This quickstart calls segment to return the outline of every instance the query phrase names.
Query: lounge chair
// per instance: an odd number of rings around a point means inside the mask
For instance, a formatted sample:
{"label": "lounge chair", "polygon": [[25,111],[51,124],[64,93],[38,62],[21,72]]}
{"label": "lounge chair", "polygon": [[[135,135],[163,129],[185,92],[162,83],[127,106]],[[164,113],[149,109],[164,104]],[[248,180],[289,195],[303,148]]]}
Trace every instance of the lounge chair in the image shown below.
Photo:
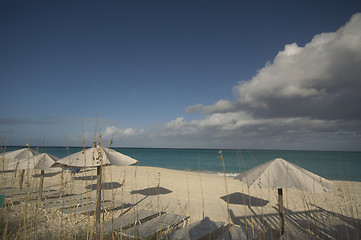
{"label": "lounge chair", "polygon": [[[8,188],[4,189],[1,189],[0,192],[6,196],[6,197],[10,197],[20,195],[25,195],[23,194],[30,195],[35,195],[39,193],[39,189],[28,189],[26,190],[22,189],[22,190],[15,188]],[[56,191],[57,190],[51,189],[43,189],[43,193]]]}
{"label": "lounge chair", "polygon": [[92,204],[96,201],[94,199],[90,199],[86,198],[83,196],[73,196],[69,197],[56,199],[56,201],[54,202],[47,202],[49,201],[43,202],[41,203],[40,208],[44,210],[59,209],[70,208],[74,208],[91,204]]}
{"label": "lounge chair", "polygon": [[[26,202],[31,201],[38,199],[39,195],[38,196],[39,192],[31,192],[30,194],[26,193],[12,195],[10,196],[6,195],[7,204],[8,203],[10,203],[12,205],[13,205]],[[60,193],[62,192],[54,190],[50,190],[48,191],[43,191],[42,194],[42,199],[46,199],[51,198],[58,197],[62,194]]]}
{"label": "lounge chair", "polygon": [[146,239],[150,239],[163,234],[167,234],[172,231],[178,228],[182,225],[186,225],[187,221],[189,217],[187,216],[183,216],[171,213],[167,213],[156,217],[146,222],[139,225],[135,225],[134,227],[126,229],[122,232],[123,236],[127,238]]}
{"label": "lounge chair", "polygon": [[141,224],[154,218],[160,215],[164,214],[164,212],[159,212],[151,210],[143,209],[141,209],[136,211],[131,210],[125,214],[124,214],[120,216],[114,221],[112,225],[107,228],[107,232],[115,231],[117,232],[121,232],[125,229],[132,227],[136,225]]}
{"label": "lounge chair", "polygon": [[[61,212],[68,215],[75,214],[93,214],[96,209],[96,205],[94,201],[91,205],[88,204],[80,206],[67,208],[63,209],[60,209],[60,213]],[[115,202],[107,201],[103,201],[102,204],[101,209],[102,207],[102,211],[109,211],[113,210],[120,209],[124,203]]]}

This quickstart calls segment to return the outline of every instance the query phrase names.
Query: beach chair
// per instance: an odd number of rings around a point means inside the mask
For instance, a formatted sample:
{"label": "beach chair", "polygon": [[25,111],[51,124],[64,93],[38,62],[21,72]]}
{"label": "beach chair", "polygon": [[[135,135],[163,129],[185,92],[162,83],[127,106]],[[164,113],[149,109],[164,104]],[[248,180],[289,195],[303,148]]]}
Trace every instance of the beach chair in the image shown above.
{"label": "beach chair", "polygon": [[[95,212],[96,208],[96,205],[94,200],[93,203],[95,204],[87,204],[79,206],[61,209],[59,210],[64,214],[70,215],[79,214],[92,214]],[[101,203],[102,212],[106,212],[119,209],[122,208],[122,204],[124,208],[124,205],[130,206],[130,204],[126,204],[118,202],[105,201]]]}
{"label": "beach chair", "polygon": [[18,188],[10,187],[2,187],[4,188],[0,188],[0,193],[3,194],[9,191],[15,190]]}
{"label": "beach chair", "polygon": [[125,214],[121,215],[107,228],[106,232],[108,233],[113,231],[117,232],[121,232],[125,229],[141,224],[154,218],[160,215],[164,214],[164,212],[159,212],[152,210],[144,209],[140,209],[136,211],[130,211]]}
{"label": "beach chair", "polygon": [[[39,193],[39,189],[28,189],[26,190],[22,189],[22,190],[15,188],[8,188],[4,189],[0,189],[2,190],[0,192],[6,196],[6,197],[10,197],[18,195],[31,195]],[[43,193],[56,191],[57,190],[51,189],[45,189],[44,188]]]}
{"label": "beach chair", "polygon": [[188,240],[209,239],[216,239],[219,235],[223,234],[227,227],[224,222],[215,222],[211,221],[208,217],[200,221],[191,224],[172,233],[166,238],[171,239],[184,239]]}
{"label": "beach chair", "polygon": [[[57,197],[47,198],[41,200],[40,205],[52,204],[69,201],[74,200],[80,200],[85,198],[84,196],[67,194],[63,194]],[[30,204],[37,201],[36,199],[29,201]]]}
{"label": "beach chair", "polygon": [[[30,194],[25,193],[21,194],[15,194],[10,196],[6,196],[6,200],[7,204],[11,204],[12,206],[16,204],[24,203],[28,203],[30,201],[37,200],[39,196],[39,192],[30,192]],[[48,191],[43,191],[42,194],[42,199],[55,198],[60,196],[62,192],[54,190],[50,190]]]}
{"label": "beach chair", "polygon": [[49,201],[42,201],[40,207],[41,209],[46,210],[58,209],[69,208],[74,208],[94,203],[95,201],[94,199],[90,199],[83,196],[70,196],[68,197],[64,197],[56,199],[53,200],[55,201],[51,201],[53,199],[48,199]]}
{"label": "beach chair", "polygon": [[122,235],[127,238],[144,239],[149,239],[159,237],[163,234],[167,235],[169,233],[182,226],[186,225],[189,218],[189,216],[183,216],[171,213],[167,213],[158,216],[150,220],[139,225],[135,225],[134,227],[123,230]]}

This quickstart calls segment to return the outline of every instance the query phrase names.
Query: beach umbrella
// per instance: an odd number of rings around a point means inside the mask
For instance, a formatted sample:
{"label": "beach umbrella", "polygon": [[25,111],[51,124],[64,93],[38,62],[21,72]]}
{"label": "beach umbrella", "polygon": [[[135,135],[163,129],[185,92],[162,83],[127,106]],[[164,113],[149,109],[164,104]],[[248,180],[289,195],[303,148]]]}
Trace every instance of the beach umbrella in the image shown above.
{"label": "beach umbrella", "polygon": [[38,154],[37,153],[37,152],[29,148],[23,148],[17,150],[6,152],[0,154],[0,159],[6,159],[10,160],[17,161],[25,159],[28,159]]}
{"label": "beach umbrella", "polygon": [[127,166],[136,164],[138,161],[128,156],[109,148],[97,145],[65,157],[61,159],[57,162],[55,166],[62,166],[76,168],[84,168],[97,167],[97,185],[96,218],[96,225],[99,226],[100,224],[101,200],[101,178],[102,166],[114,165],[117,166]]}
{"label": "beach umbrella", "polygon": [[278,188],[278,195],[281,233],[285,232],[284,231],[283,198],[283,188],[292,188],[299,189],[306,192],[317,193],[328,192],[333,183],[324,178],[306,170],[281,158],[276,158],[242,173],[238,174],[235,178],[240,180],[248,185],[249,188]]}
{"label": "beach umbrella", "polygon": [[59,158],[56,157],[47,153],[43,153],[36,155],[29,158],[20,160],[17,162],[11,163],[8,165],[8,169],[13,170],[17,169],[16,168],[21,170],[25,169],[36,169],[44,171],[49,170],[62,170],[59,168],[55,169],[51,168],[54,164]]}
{"label": "beach umbrella", "polygon": [[133,165],[139,162],[138,161],[128,156],[109,148],[97,145],[99,146],[90,148],[80,151],[65,157],[59,160],[56,165],[60,166],[60,165],[68,167],[79,168],[85,168],[103,166],[111,165],[120,166],[124,166]]}
{"label": "beach umbrella", "polygon": [[57,171],[61,171],[61,168],[52,168],[52,167],[59,158],[56,157],[47,153],[43,153],[34,156],[28,159],[24,159],[19,161],[15,163],[15,162],[8,165],[8,169],[12,170],[17,169],[23,170],[34,169],[41,170],[41,176],[40,181],[39,192],[40,200],[42,195],[43,186],[45,171],[50,171],[48,170]]}
{"label": "beach umbrella", "polygon": [[[22,160],[26,160],[38,154],[37,152],[29,148],[23,148],[17,150],[6,152],[0,154],[0,159],[7,160],[9,160],[10,163],[14,163],[13,162],[17,163]],[[20,189],[22,189],[22,186],[25,170],[24,168],[21,172],[20,181]],[[11,169],[13,170],[17,170],[16,167],[15,169]]]}

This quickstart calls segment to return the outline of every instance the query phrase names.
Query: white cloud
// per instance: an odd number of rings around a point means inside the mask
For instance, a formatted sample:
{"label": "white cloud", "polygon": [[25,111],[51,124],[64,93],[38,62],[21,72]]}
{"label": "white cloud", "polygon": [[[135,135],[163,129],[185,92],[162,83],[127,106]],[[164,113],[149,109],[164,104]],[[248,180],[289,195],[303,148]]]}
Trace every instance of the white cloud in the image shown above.
{"label": "white cloud", "polygon": [[337,142],[339,147],[348,145],[360,150],[361,126],[361,113],[359,109],[361,97],[361,13],[353,15],[349,22],[335,32],[318,34],[304,47],[299,46],[295,43],[288,44],[280,51],[272,62],[267,62],[265,67],[259,70],[251,80],[239,82],[233,89],[237,101],[218,100],[215,104],[208,106],[201,104],[191,106],[186,109],[186,113],[199,112],[207,114],[202,120],[187,122],[183,120],[176,131],[181,131],[180,126],[191,130],[190,126],[200,132],[200,135],[216,137],[221,141],[232,141],[248,145],[253,142],[259,147],[263,144],[276,147],[275,142],[282,144],[279,148],[292,145],[292,141],[306,148],[312,148],[316,146],[326,148]]}
{"label": "white cloud", "polygon": [[202,112],[202,111],[204,107],[204,105],[202,104],[198,104],[194,105],[187,107],[185,111],[188,113]]}
{"label": "white cloud", "polygon": [[135,136],[140,135],[144,132],[144,129],[139,130],[132,128],[120,129],[114,126],[110,126],[112,127],[107,127],[104,133],[103,134],[104,138],[113,138],[115,139],[125,137],[131,137]]}
{"label": "white cloud", "polygon": [[358,103],[361,102],[361,46],[361,13],[354,15],[346,25],[335,32],[318,34],[311,41],[302,48],[295,43],[286,45],[283,51],[279,52],[272,63],[267,63],[251,80],[239,82],[232,90],[237,98],[235,102],[221,100],[210,106],[199,104],[187,108],[187,112],[218,113],[245,111],[256,117],[309,117],[321,119],[361,119]]}
{"label": "white cloud", "polygon": [[108,137],[112,136],[119,139],[137,139],[137,144],[147,146],[176,147],[212,147],[217,148],[223,146],[231,148],[327,149],[356,150],[361,150],[361,112],[358,105],[361,100],[361,14],[355,14],[347,24],[335,32],[316,35],[311,42],[302,47],[294,43],[286,45],[283,50],[278,53],[273,62],[268,62],[253,78],[248,81],[239,82],[233,89],[236,99],[235,101],[220,100],[209,106],[198,104],[186,108],[187,113],[199,112],[206,114],[203,119],[188,121],[183,117],[179,117],[167,124],[154,127],[148,131],[132,129],[119,129],[115,127],[107,127],[104,135]]}
{"label": "white cloud", "polygon": [[217,112],[231,112],[235,110],[236,110],[236,104],[226,100],[219,100],[214,105],[206,106],[202,105],[204,104],[198,104],[191,106],[187,107],[185,111],[188,113],[200,112],[205,114]]}

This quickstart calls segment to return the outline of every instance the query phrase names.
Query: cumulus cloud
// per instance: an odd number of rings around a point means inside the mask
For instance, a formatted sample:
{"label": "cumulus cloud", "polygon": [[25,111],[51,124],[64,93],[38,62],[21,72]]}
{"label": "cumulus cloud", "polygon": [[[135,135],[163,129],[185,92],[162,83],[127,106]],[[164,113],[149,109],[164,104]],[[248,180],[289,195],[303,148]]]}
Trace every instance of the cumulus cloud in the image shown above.
{"label": "cumulus cloud", "polygon": [[181,118],[169,123],[165,129],[168,134],[187,133],[210,138],[215,137],[222,141],[229,141],[230,145],[237,143],[242,147],[263,146],[282,148],[297,143],[293,148],[311,148],[316,147],[329,148],[334,140],[335,145],[348,145],[355,149],[360,149],[361,131],[361,112],[358,107],[361,100],[361,13],[352,16],[349,22],[335,32],[317,34],[309,43],[302,47],[296,43],[288,44],[277,55],[272,62],[268,62],[253,78],[247,81],[242,81],[232,88],[236,101],[219,100],[215,104],[207,106],[200,104],[190,106],[186,109],[187,113],[199,112],[205,114],[204,119],[188,122]]}
{"label": "cumulus cloud", "polygon": [[183,117],[179,117],[157,130],[162,134],[165,135],[197,135],[207,133],[215,133],[221,131],[227,131],[234,130],[244,125],[248,124],[251,119],[246,113],[242,112],[238,112],[234,113],[225,113],[223,114],[219,113],[210,115],[201,120],[186,121]]}
{"label": "cumulus cloud", "polygon": [[278,53],[273,62],[269,63],[256,74],[251,80],[240,82],[232,89],[238,101],[230,102],[222,99],[213,105],[205,106],[198,104],[187,108],[187,112],[218,113],[245,111],[249,112],[255,117],[309,117],[323,119],[361,119],[358,103],[361,102],[361,30],[361,13],[352,16],[349,22],[335,32],[318,34],[311,41],[302,48],[295,43],[286,45],[284,49]]}
{"label": "cumulus cloud", "polygon": [[355,14],[346,25],[334,32],[316,35],[309,43],[302,47],[294,43],[286,45],[283,50],[279,52],[272,62],[268,62],[251,80],[239,82],[233,89],[236,101],[219,100],[213,105],[205,106],[200,103],[186,108],[187,113],[199,112],[204,114],[203,119],[187,121],[184,117],[179,117],[167,124],[154,127],[148,131],[132,129],[119,129],[115,127],[108,127],[105,132],[105,136],[114,136],[120,138],[133,138],[140,135],[144,146],[157,143],[164,147],[217,147],[239,148],[324,149],[361,150],[361,113],[358,106],[361,100],[361,14]]}
{"label": "cumulus cloud", "polygon": [[186,121],[182,116],[176,119],[163,126],[158,126],[153,132],[149,139],[157,139],[168,140],[162,144],[172,147],[178,147],[181,142],[183,147],[243,148],[310,149],[338,149],[347,150],[358,149],[360,145],[361,135],[361,121],[324,120],[305,117],[256,118],[256,119],[243,112],[236,112],[232,113],[217,113],[208,115],[199,120]]}
{"label": "cumulus cloud", "polygon": [[226,100],[219,100],[214,105],[206,106],[202,105],[204,104],[198,104],[191,106],[187,107],[185,111],[187,112],[185,113],[191,113],[200,112],[206,114],[213,113],[217,113],[215,112],[221,113],[232,112],[237,110],[237,104]]}
{"label": "cumulus cloud", "polygon": [[131,137],[139,135],[143,133],[144,131],[144,129],[139,130],[132,128],[120,129],[114,126],[110,126],[112,127],[107,127],[103,135],[106,138],[113,138],[115,139],[125,137]]}

